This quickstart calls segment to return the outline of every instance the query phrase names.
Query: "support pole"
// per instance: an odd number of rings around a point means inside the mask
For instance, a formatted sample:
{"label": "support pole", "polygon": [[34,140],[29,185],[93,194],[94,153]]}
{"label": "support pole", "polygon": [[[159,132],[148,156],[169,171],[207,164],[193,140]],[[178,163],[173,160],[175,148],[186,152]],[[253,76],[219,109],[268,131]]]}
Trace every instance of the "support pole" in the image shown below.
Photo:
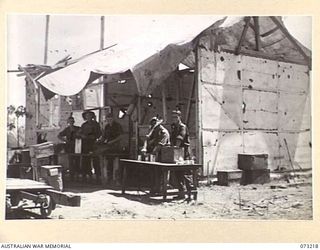
{"label": "support pole", "polygon": [[165,84],[163,84],[162,87],[162,97],[163,113],[163,119],[164,123],[167,123],[167,110],[166,95]]}
{"label": "support pole", "polygon": [[199,46],[198,42],[195,48],[195,86],[197,91],[195,91],[196,93],[196,137],[197,141],[196,146],[196,150],[197,156],[196,154],[197,162],[200,164],[204,163],[203,162],[203,152],[202,123],[202,107],[201,103],[202,93],[202,89],[199,71],[200,64],[199,60],[200,60]]}
{"label": "support pole", "polygon": [[245,25],[243,31],[241,35],[241,38],[240,38],[238,46],[236,50],[236,55],[238,55],[240,53],[241,49],[241,47],[245,39],[246,34],[250,23],[251,17],[245,17]]}
{"label": "support pole", "polygon": [[260,51],[261,47],[260,31],[259,18],[260,17],[255,16],[254,18],[253,16],[254,24],[255,36],[256,46],[256,50],[259,51]]}
{"label": "support pole", "polygon": [[49,30],[50,16],[48,15],[46,15],[46,19],[45,34],[45,40],[44,55],[44,64],[47,64],[48,58],[48,46]]}

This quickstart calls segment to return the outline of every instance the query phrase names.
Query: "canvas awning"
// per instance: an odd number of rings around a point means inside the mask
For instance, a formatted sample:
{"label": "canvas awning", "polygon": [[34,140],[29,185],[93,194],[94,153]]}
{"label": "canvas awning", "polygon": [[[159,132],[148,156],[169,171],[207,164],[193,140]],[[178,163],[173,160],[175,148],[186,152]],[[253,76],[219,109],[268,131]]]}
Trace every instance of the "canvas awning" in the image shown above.
{"label": "canvas awning", "polygon": [[193,48],[192,40],[204,30],[211,26],[221,27],[225,24],[230,25],[242,19],[242,17],[236,17],[226,18],[222,16],[214,16],[201,19],[196,22],[186,21],[180,18],[180,22],[174,22],[171,26],[165,25],[162,30],[155,30],[116,45],[109,49],[98,52],[86,57],[79,61],[55,72],[47,75],[38,80],[41,84],[51,91],[60,95],[68,96],[76,94],[82,90],[88,82],[91,72],[99,74],[113,74],[120,73],[131,70],[136,81],[138,90],[141,95],[145,95],[149,93],[173,72],[182,60],[183,60],[189,55]]}
{"label": "canvas awning", "polygon": [[[44,87],[51,91],[60,95],[67,96],[76,94],[81,91],[92,78],[92,73],[103,75],[121,73],[131,70],[137,84],[137,88],[140,95],[148,95],[170,75],[177,67],[180,63],[185,61],[187,66],[192,60],[190,55],[194,47],[194,39],[203,31],[210,27],[210,30],[220,29],[240,29],[241,32],[244,25],[239,22],[245,17],[199,16],[197,22],[190,20],[185,20],[181,17],[168,25],[163,25],[161,29],[154,30],[116,45],[108,49],[91,54],[74,63],[43,77],[38,80]],[[281,45],[281,47],[287,47],[286,43]],[[238,39],[233,39],[235,43]],[[269,47],[269,50],[273,48]]]}

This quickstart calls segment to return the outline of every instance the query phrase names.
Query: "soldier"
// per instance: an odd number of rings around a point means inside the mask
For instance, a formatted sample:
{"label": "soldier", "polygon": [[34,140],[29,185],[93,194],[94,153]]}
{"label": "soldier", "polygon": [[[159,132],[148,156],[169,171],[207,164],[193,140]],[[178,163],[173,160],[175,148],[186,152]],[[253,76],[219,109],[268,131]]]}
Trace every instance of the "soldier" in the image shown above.
{"label": "soldier", "polygon": [[[89,154],[93,152],[95,148],[95,143],[97,139],[101,136],[101,131],[99,123],[95,120],[95,116],[94,112],[90,111],[87,111],[83,112],[83,114],[84,119],[85,117],[85,121],[82,125],[78,133],[82,140],[82,151],[80,151],[84,154]],[[82,168],[83,176],[84,180],[86,180],[86,176],[92,177],[91,166],[91,158],[93,159],[93,165],[95,172],[97,180],[97,182],[101,182],[100,181],[101,172],[99,164],[99,160],[97,157],[84,157],[83,162],[83,170]]]}
{"label": "soldier", "polygon": [[[77,137],[78,139],[77,134],[79,131],[80,127],[74,125],[75,122],[73,117],[71,116],[70,116],[67,121],[67,125],[68,125],[65,129],[58,134],[58,138],[63,141],[65,142],[65,144],[64,148],[66,153],[71,153],[72,155],[75,151],[75,140]],[[74,176],[80,172],[79,163],[79,159],[73,156],[69,156],[69,163],[70,177],[72,181],[74,177]]]}
{"label": "soldier", "polygon": [[[189,134],[187,126],[183,123],[182,124],[181,115],[181,111],[179,110],[175,110],[173,111],[172,112],[172,117],[173,123],[171,126],[172,131],[171,132],[171,142],[172,146],[182,148],[184,149],[184,158],[185,160],[190,159],[189,147],[190,145]],[[175,176],[177,180],[177,185],[180,193],[178,197],[181,198],[185,198],[184,193],[184,186],[186,186],[187,191],[190,192],[191,190],[191,178],[190,173],[184,172],[176,172]]]}
{"label": "soldier", "polygon": [[166,146],[170,145],[170,135],[168,131],[165,127],[161,125],[163,121],[163,120],[156,118],[158,117],[153,117],[150,121],[150,130],[148,134],[146,135],[147,139],[147,147],[144,147],[143,151],[156,155],[158,154],[162,146]]}

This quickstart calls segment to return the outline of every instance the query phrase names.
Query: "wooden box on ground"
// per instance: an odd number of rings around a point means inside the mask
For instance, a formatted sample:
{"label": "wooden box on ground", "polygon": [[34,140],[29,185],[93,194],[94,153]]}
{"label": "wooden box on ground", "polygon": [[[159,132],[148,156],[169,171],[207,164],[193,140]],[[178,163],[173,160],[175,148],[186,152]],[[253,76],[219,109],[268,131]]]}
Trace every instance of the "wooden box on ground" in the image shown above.
{"label": "wooden box on ground", "polygon": [[62,166],[58,165],[49,165],[45,166],[41,166],[40,169],[39,181],[43,181],[54,188],[55,189],[61,191],[63,190],[62,171]]}
{"label": "wooden box on ground", "polygon": [[254,184],[262,184],[270,182],[270,169],[260,169],[256,170],[246,170],[242,171],[242,177],[240,183],[241,185]]}
{"label": "wooden box on ground", "polygon": [[183,148],[171,147],[162,147],[160,153],[160,162],[167,163],[175,163],[182,159],[183,161],[184,157],[184,150]]}
{"label": "wooden box on ground", "polygon": [[13,164],[8,164],[7,171],[7,178],[12,178],[29,179],[33,179],[33,173],[32,168],[30,163],[17,163]]}
{"label": "wooden box on ground", "polygon": [[240,182],[240,181],[242,174],[242,170],[237,169],[235,170],[221,170],[217,171],[217,175],[218,183],[217,183],[218,185],[227,186],[232,182]]}
{"label": "wooden box on ground", "polygon": [[238,168],[242,170],[250,170],[263,169],[267,169],[268,167],[268,155],[266,154],[258,154],[254,155],[250,154],[238,154]]}

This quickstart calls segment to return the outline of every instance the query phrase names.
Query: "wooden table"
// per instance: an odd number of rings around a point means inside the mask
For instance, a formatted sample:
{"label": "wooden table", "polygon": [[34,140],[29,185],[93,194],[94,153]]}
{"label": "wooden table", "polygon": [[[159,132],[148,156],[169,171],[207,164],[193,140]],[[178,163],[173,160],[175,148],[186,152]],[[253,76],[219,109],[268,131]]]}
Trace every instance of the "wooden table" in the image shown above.
{"label": "wooden table", "polygon": [[[94,157],[98,157],[99,159],[100,168],[101,172],[101,184],[103,185],[107,184],[109,178],[110,179],[117,183],[119,167],[119,162],[120,158],[128,157],[128,154],[123,152],[116,153],[114,152],[104,152],[99,154],[93,153],[88,154],[80,153],[65,153],[70,157],[79,157],[80,171],[82,171],[83,167],[83,158],[86,157],[90,157],[91,161]],[[108,160],[113,160],[113,169],[111,178],[108,175],[108,164]],[[69,157],[69,161],[70,163],[70,159]]]}
{"label": "wooden table", "polygon": [[[192,181],[193,187],[191,191],[184,192],[191,198],[191,193],[193,194],[195,201],[197,198],[197,188],[198,184],[197,175],[197,170],[203,166],[199,164],[182,164],[180,165],[172,163],[168,163],[152,162],[132,160],[124,159],[120,159],[120,169],[122,176],[122,192],[124,195],[127,185],[127,168],[144,169],[149,169],[153,177],[158,178],[156,177],[162,178],[163,182],[162,183],[162,192],[163,200],[166,200],[167,194],[168,176],[168,172],[191,171],[193,176]],[[150,187],[150,191],[153,188],[154,182],[151,182]],[[161,176],[156,176],[158,171],[160,170]]]}

